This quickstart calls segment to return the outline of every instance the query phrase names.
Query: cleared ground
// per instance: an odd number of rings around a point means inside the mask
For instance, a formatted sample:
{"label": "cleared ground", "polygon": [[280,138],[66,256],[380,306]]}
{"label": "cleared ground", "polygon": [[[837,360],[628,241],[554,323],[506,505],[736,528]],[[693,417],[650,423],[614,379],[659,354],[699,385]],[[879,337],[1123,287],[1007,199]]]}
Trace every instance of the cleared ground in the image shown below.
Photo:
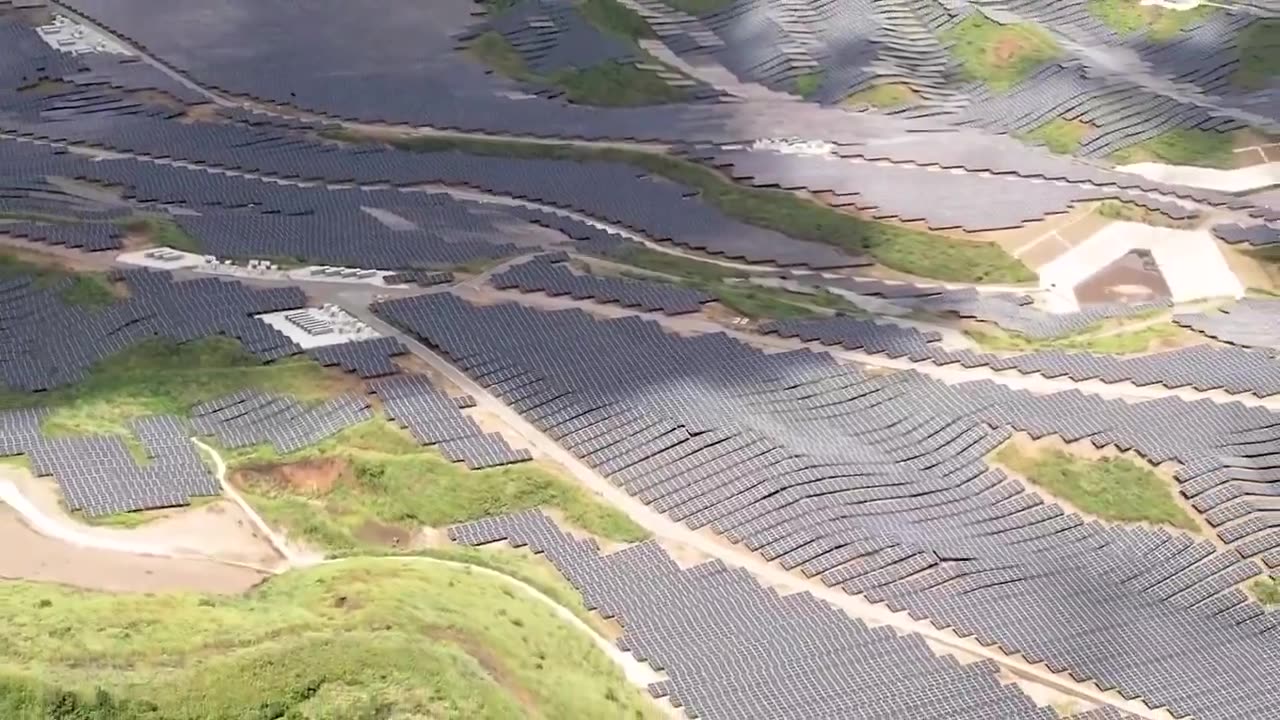
{"label": "cleared ground", "polygon": [[[0,715],[10,720],[83,717],[143,720],[302,718],[357,720],[392,718],[660,718],[659,712],[581,632],[496,579],[462,569],[359,559],[293,572],[273,579],[242,597],[230,598],[196,594],[110,595],[23,582],[7,582],[0,593],[0,608],[6,616],[6,650],[0,665]],[[108,693],[117,709],[112,715],[62,715],[64,705],[105,705],[95,686]],[[74,703],[58,694],[76,692]]]}
{"label": "cleared ground", "polygon": [[[18,514],[5,505],[0,504],[0,543],[10,550],[0,555],[0,578],[45,582],[103,591],[144,593],[189,590],[210,593],[239,593],[261,582],[268,575],[246,568],[235,567],[212,561],[142,557],[132,554],[72,546],[37,533],[25,525]],[[0,606],[10,604],[13,585],[0,582]],[[0,716],[10,718],[15,716],[0,712]]]}

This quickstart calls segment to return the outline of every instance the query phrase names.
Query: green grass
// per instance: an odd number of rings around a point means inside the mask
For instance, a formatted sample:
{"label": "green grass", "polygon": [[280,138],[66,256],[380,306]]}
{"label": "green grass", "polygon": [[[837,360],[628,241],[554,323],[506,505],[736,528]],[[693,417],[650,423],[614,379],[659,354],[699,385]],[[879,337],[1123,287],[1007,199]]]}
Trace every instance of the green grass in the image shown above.
{"label": "green grass", "polygon": [[625,251],[611,258],[613,261],[657,273],[709,283],[715,283],[726,279],[747,277],[748,273],[744,270],[710,262],[706,262],[645,247],[627,247]]}
{"label": "green grass", "polygon": [[732,4],[732,0],[664,0],[665,4],[671,7],[695,16],[699,16],[709,14],[725,8]]}
{"label": "green grass", "polygon": [[1136,145],[1125,148],[1113,154],[1110,159],[1117,164],[1130,164],[1142,162],[1156,162],[1169,164],[1228,169],[1235,167],[1235,137],[1229,133],[1189,129],[1174,129]]}
{"label": "green grass", "polygon": [[823,290],[812,293],[795,292],[779,287],[764,286],[745,281],[751,272],[641,247],[631,247],[609,260],[637,268],[647,272],[622,272],[624,276],[645,280],[654,280],[653,272],[686,285],[697,288],[714,296],[717,301],[744,317],[755,319],[777,319],[810,317],[821,314],[814,308],[822,308],[849,313],[860,313],[861,309],[836,294]]}
{"label": "green grass", "polygon": [[654,39],[658,36],[642,17],[616,0],[580,0],[577,4],[579,10],[585,19],[600,30],[634,41],[641,39]]}
{"label": "green grass", "polygon": [[865,104],[880,108],[891,108],[918,105],[921,100],[920,96],[909,86],[903,83],[886,83],[859,91],[845,98],[843,105],[856,105]]}
{"label": "green grass", "polygon": [[[465,569],[373,559],[358,559],[291,572],[274,578],[241,598],[186,594],[106,594],[25,582],[6,582],[0,590],[0,606],[6,618],[5,651],[0,662],[0,715],[7,720],[108,720],[261,720],[276,719],[371,720],[414,717],[505,720],[516,717],[567,718],[657,718],[661,715],[584,634],[503,581]],[[92,705],[96,687],[127,708],[110,715],[67,714],[68,700],[57,693],[74,692],[82,703]]]}
{"label": "green grass", "polygon": [[1280,605],[1280,583],[1274,578],[1266,577],[1256,579],[1248,585],[1248,589],[1258,602],[1264,605],[1271,606]]}
{"label": "green grass", "polygon": [[1089,0],[1088,5],[1089,12],[1117,33],[1126,35],[1145,30],[1146,36],[1154,40],[1169,40],[1186,28],[1216,11],[1215,7],[1203,5],[1184,11],[1150,5],[1144,6],[1136,0]]}
{"label": "green grass", "polygon": [[551,83],[565,90],[567,99],[574,103],[608,107],[629,107],[680,102],[686,98],[686,93],[681,89],[670,85],[654,71],[638,68],[634,65],[610,61],[582,70],[565,71],[552,76]]}
{"label": "green grass", "polygon": [[1280,75],[1280,19],[1259,19],[1247,26],[1239,35],[1237,42],[1240,52],[1240,64],[1232,79],[1235,85],[1248,90],[1259,90],[1265,88]]}
{"label": "green grass", "polygon": [[1024,453],[1012,445],[1007,445],[996,454],[996,460],[1055,497],[1064,500],[1080,510],[1105,520],[1117,522],[1141,522],[1165,525],[1194,532],[1200,531],[1197,524],[1175,500],[1172,489],[1151,470],[1125,458],[1110,458],[1094,461],[1077,458],[1059,450],[1051,450],[1033,455]]}
{"label": "green grass", "polygon": [[467,50],[471,55],[501,74],[519,81],[541,83],[562,89],[570,103],[608,107],[631,107],[679,102],[687,98],[685,91],[669,84],[654,71],[639,68],[634,65],[610,61],[589,68],[568,70],[544,77],[532,72],[525,64],[518,52],[499,34],[491,31],[481,35],[473,41]]}
{"label": "green grass", "polygon": [[[246,486],[248,498],[268,520],[330,553],[366,549],[371,543],[359,537],[359,530],[370,522],[398,527],[410,532],[422,526],[437,527],[538,507],[558,510],[569,524],[605,538],[625,542],[642,541],[648,534],[620,511],[608,505],[567,478],[533,462],[473,472],[442,458],[436,451],[419,447],[406,433],[380,418],[351,428],[314,446],[282,458],[268,447],[231,453],[228,462]],[[265,474],[278,465],[319,458],[344,460],[349,466],[341,479],[330,489],[305,495],[281,486]]]}
{"label": "green grass", "polygon": [[532,82],[540,79],[526,65],[518,52],[505,39],[502,35],[494,31],[489,31],[475,38],[467,48],[468,53],[502,75],[517,80]]}
{"label": "green grass", "polygon": [[22,260],[0,250],[0,279],[23,275],[33,278],[37,286],[46,288],[65,283],[59,294],[62,300],[70,304],[92,309],[104,307],[114,302],[116,297],[105,274],[74,272],[47,265],[42,265]]}
{"label": "green grass", "polygon": [[4,456],[0,456],[0,465],[31,471],[31,465],[29,457],[25,455]]}
{"label": "green grass", "polygon": [[1061,338],[1035,339],[1020,334],[1000,330],[966,329],[965,334],[975,341],[982,349],[991,351],[1028,352],[1050,349],[1120,355],[1146,352],[1158,343],[1179,337],[1184,331],[1170,323],[1159,323],[1138,329],[1107,334],[1098,334],[1092,330]]}
{"label": "green grass", "polygon": [[1051,152],[1062,154],[1072,154],[1078,150],[1084,138],[1093,129],[1086,123],[1059,118],[1055,118],[1025,134],[1025,139],[1042,142]]}
{"label": "green grass", "polygon": [[1100,216],[1110,219],[1140,223],[1157,227],[1180,228],[1187,228],[1194,227],[1197,223],[1196,219],[1184,220],[1176,220],[1157,210],[1153,210],[1131,202],[1115,200],[1106,200],[1099,204],[1096,211]]}
{"label": "green grass", "polygon": [[951,44],[951,51],[960,63],[967,78],[984,82],[993,89],[998,91],[1010,89],[1043,65],[1061,55],[1061,50],[1051,36],[1039,27],[1029,24],[1000,25],[979,12],[975,12],[963,21],[943,33],[943,39]]}
{"label": "green grass", "polygon": [[121,221],[122,225],[129,231],[145,235],[156,245],[168,247],[173,249],[197,254],[203,252],[200,242],[184,230],[171,218],[155,216],[138,216]]}
{"label": "green grass", "polygon": [[820,71],[806,73],[799,76],[795,79],[793,87],[795,94],[807,99],[813,97],[820,88],[824,78],[824,74]]}
{"label": "green grass", "polygon": [[[1031,282],[1036,277],[1028,268],[995,244],[954,239],[909,228],[865,220],[784,191],[740,186],[712,169],[682,159],[660,154],[616,148],[591,148],[552,144],[437,137],[412,137],[392,141],[392,145],[411,151],[431,152],[457,150],[479,155],[624,163],[684,185],[699,192],[700,198],[730,217],[746,223],[775,230],[795,238],[831,245],[853,253],[867,253],[887,267],[922,277],[954,282],[995,283]],[[327,137],[352,142],[366,141],[362,135],[348,131],[328,131]]]}
{"label": "green grass", "polygon": [[103,433],[129,435],[125,423],[134,418],[157,414],[186,414],[193,404],[248,387],[292,394],[304,400],[319,400],[332,396],[341,373],[321,366],[306,358],[288,358],[263,366],[235,340],[218,337],[180,345],[156,340],[147,342],[112,357],[97,365],[81,383],[43,393],[0,393],[0,408],[41,406],[52,410],[44,422],[44,431],[54,436]]}

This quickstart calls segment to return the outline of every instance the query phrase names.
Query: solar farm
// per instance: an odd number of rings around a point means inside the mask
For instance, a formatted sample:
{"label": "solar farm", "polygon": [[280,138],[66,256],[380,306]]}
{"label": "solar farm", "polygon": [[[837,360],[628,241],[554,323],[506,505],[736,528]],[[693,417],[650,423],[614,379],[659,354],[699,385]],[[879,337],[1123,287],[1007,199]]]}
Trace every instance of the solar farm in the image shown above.
{"label": "solar farm", "polygon": [[[274,0],[0,0],[0,540],[34,549],[0,560],[0,600],[13,611],[12,673],[0,670],[0,713],[17,720],[457,717],[947,720],[1266,720],[1280,703],[1280,46],[1280,3],[1268,0],[390,0],[376,4]],[[190,637],[155,634],[151,606]],[[225,574],[229,598],[203,596]],[[127,590],[137,603],[106,611]]]}

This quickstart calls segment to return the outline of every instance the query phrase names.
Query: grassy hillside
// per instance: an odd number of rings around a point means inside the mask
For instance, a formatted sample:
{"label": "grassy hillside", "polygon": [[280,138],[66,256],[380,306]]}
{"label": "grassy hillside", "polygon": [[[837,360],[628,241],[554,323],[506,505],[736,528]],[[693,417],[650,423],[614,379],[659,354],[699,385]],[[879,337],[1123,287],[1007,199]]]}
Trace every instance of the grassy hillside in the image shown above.
{"label": "grassy hillside", "polygon": [[1175,129],[1159,135],[1144,142],[1121,150],[1112,155],[1110,159],[1118,164],[1129,164],[1143,162],[1157,162],[1170,164],[1229,169],[1235,167],[1235,136],[1230,133],[1189,129]]}
{"label": "grassy hillside", "polygon": [[185,414],[193,404],[248,387],[292,394],[305,400],[322,400],[349,388],[350,379],[337,370],[324,368],[306,357],[288,358],[264,366],[235,339],[216,337],[179,345],[158,340],[146,342],[103,361],[79,384],[43,393],[17,393],[0,391],[0,408],[40,406],[53,410],[43,426],[50,434],[126,433],[125,423],[130,419],[153,414]]}
{"label": "grassy hillside", "polygon": [[472,472],[446,460],[435,451],[419,446],[407,433],[381,418],[355,426],[314,446],[282,457],[266,446],[226,453],[234,481],[245,489],[247,498],[267,520],[317,548],[333,553],[372,550],[384,552],[391,543],[403,549],[415,531],[423,526],[438,527],[536,507],[557,511],[571,525],[608,539],[625,542],[643,540],[648,534],[620,511],[609,506],[558,472],[533,462]]}
{"label": "grassy hillside", "polygon": [[963,21],[943,33],[943,39],[951,44],[951,51],[960,63],[968,79],[983,81],[995,90],[1007,90],[1033,73],[1037,68],[1061,55],[1061,49],[1049,34],[1035,25],[1027,24],[1002,25],[991,20],[979,12],[975,12]]}
{"label": "grassy hillside", "polygon": [[62,300],[70,304],[92,309],[111,304],[116,298],[110,283],[104,274],[94,273],[77,273],[64,270],[52,264],[37,264],[23,260],[0,251],[0,282],[19,276],[32,277],[38,287],[51,287],[69,280],[69,284],[60,293]]}
{"label": "grassy hillside", "polygon": [[372,720],[399,718],[507,719],[512,718],[657,718],[658,713],[584,634],[502,581],[462,569],[361,559],[294,572],[273,579],[243,598],[207,597],[192,594],[112,595],[23,582],[0,585],[0,609],[6,617],[5,651],[0,659],[0,717],[10,720]]}
{"label": "grassy hillside", "polygon": [[[917,276],[953,282],[1000,283],[1029,282],[1036,277],[1027,267],[993,243],[968,241],[859,218],[785,191],[746,187],[736,184],[714,170],[680,158],[618,148],[588,148],[556,144],[432,137],[394,139],[391,144],[410,151],[430,152],[457,150],[479,155],[615,162],[627,164],[697,190],[701,199],[728,216],[746,223],[775,230],[794,238],[831,245],[854,253],[867,253],[887,267]],[[326,136],[349,142],[374,142],[379,141],[348,131],[330,131]]]}
{"label": "grassy hillside", "polygon": [[1142,5],[1136,0],[1089,0],[1088,5],[1089,12],[1110,28],[1123,35],[1143,32],[1153,40],[1170,40],[1184,29],[1204,19],[1217,10],[1213,6],[1201,5],[1189,10],[1176,10],[1153,5]]}

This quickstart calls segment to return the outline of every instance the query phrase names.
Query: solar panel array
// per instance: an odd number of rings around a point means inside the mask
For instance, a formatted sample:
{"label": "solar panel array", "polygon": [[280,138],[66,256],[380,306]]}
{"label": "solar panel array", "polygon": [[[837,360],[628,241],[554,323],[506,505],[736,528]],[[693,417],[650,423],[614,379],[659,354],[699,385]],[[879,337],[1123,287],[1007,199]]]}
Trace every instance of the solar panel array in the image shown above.
{"label": "solar panel array", "polygon": [[699,290],[661,282],[597,276],[573,271],[564,264],[569,256],[562,254],[543,254],[489,277],[489,282],[496,288],[506,290],[517,289],[523,292],[542,292],[552,296],[569,296],[577,300],[588,299],[603,303],[613,303],[647,312],[660,312],[670,315],[698,312],[703,304],[713,301],[712,296]]}
{"label": "solar panel array", "polygon": [[374,418],[367,397],[356,394],[342,395],[314,405],[307,405],[290,396],[249,390],[244,390],[203,403],[191,408],[192,424],[199,434],[215,436],[220,444],[230,449],[269,444],[280,454],[287,454],[314,444],[347,428]]}
{"label": "solar panel array", "polygon": [[487,433],[472,419],[459,410],[472,405],[468,399],[453,399],[433,386],[427,378],[419,375],[400,375],[394,377],[373,381],[369,388],[381,399],[387,417],[409,431],[420,444],[436,446],[446,458],[453,462],[463,462],[472,470],[518,463],[533,458],[528,450],[511,448],[499,433]]}
{"label": "solar panel array", "polygon": [[390,358],[407,354],[408,350],[399,339],[392,337],[379,337],[365,340],[358,340],[313,348],[307,351],[307,355],[324,366],[340,366],[347,372],[355,373],[365,380],[399,373],[399,368]]}
{"label": "solar panel array", "polygon": [[894,219],[906,222],[922,222],[933,230],[956,229],[971,233],[1016,228],[1055,214],[1064,213],[1084,203],[1113,200],[1134,204],[1178,220],[1195,219],[1199,211],[1175,202],[1119,188],[1083,183],[1047,182],[1017,175],[979,175],[950,173],[935,167],[879,164],[848,158],[770,152],[743,148],[712,148],[691,152],[690,157],[719,168],[738,181],[761,187],[800,188],[812,193],[830,193],[823,201],[836,207],[860,211],[876,219]]}
{"label": "solar panel array", "polygon": [[871,278],[788,274],[780,276],[788,281],[838,292],[881,298],[907,308],[991,323],[1009,331],[1037,339],[1050,339],[1082,332],[1105,320],[1130,317],[1160,312],[1172,306],[1169,300],[1133,303],[1115,302],[1098,302],[1082,305],[1079,311],[1060,313],[1046,311],[1034,305],[1034,299],[1028,295],[1008,292],[986,291],[971,287],[953,288],[899,281],[886,281]]}
{"label": "solar panel array", "polygon": [[1263,571],[1256,558],[1280,544],[1280,513],[1238,497],[1205,513],[1228,550],[1180,531],[1097,523],[1065,511],[984,462],[1015,430],[1137,451],[1154,463],[1178,461],[1183,492],[1206,507],[1235,491],[1268,492],[1273,473],[1255,468],[1280,467],[1276,415],[1263,408],[1166,398],[1144,402],[1107,400],[1073,391],[1036,395],[986,381],[948,385],[912,372],[866,375],[819,352],[762,353],[721,334],[678,337],[636,317],[600,321],[580,311],[543,312],[511,304],[475,306],[447,293],[379,303],[382,316],[419,336],[579,458],[646,503],[695,529],[707,527],[789,568],[1007,651],[1145,702],[1206,720],[1266,716],[1280,659],[1270,650],[1277,620],[1235,587]]}
{"label": "solar panel array", "polygon": [[1245,298],[1214,310],[1200,313],[1175,315],[1173,319],[1177,324],[1229,344],[1253,348],[1266,348],[1280,352],[1280,299]]}
{"label": "solar panel array", "polygon": [[387,274],[382,280],[389,285],[414,284],[425,287],[450,283],[454,282],[454,273],[446,271],[406,271]]}
{"label": "solar panel array", "polygon": [[1213,226],[1211,232],[1218,238],[1229,244],[1237,245],[1246,244],[1252,247],[1267,247],[1273,245],[1280,244],[1280,228],[1265,223],[1259,224],[1243,225],[1235,223],[1225,223]]}
{"label": "solar panel array", "polygon": [[1190,387],[1200,391],[1220,389],[1233,394],[1250,393],[1261,398],[1280,393],[1280,362],[1273,353],[1232,347],[1217,347],[1205,344],[1135,356],[1116,356],[1064,350],[1048,350],[1016,354],[999,354],[964,350],[947,350],[935,344],[938,336],[913,329],[837,316],[825,318],[780,321],[764,324],[761,331],[828,345],[841,345],[847,349],[942,365],[959,364],[967,368],[986,367],[996,371],[1014,370],[1023,374],[1039,374],[1049,378],[1066,377],[1073,381],[1100,380],[1107,383],[1128,382],[1139,386],[1160,385],[1172,389]]}
{"label": "solar panel array", "polygon": [[783,595],[758,583],[747,570],[729,568],[718,560],[683,570],[652,540],[605,555],[592,539],[578,539],[558,529],[552,520],[536,510],[451,527],[450,538],[465,545],[477,545],[506,541],[545,556],[582,593],[586,606],[623,626],[618,645],[671,677],[649,686],[654,697],[665,697],[691,717],[712,719],[765,718],[863,718],[879,720],[1057,719],[1055,711],[1035,704],[1016,687],[999,682],[993,662],[961,665],[952,658],[936,656],[919,636],[900,636],[888,627],[872,628],[806,593]]}
{"label": "solar panel array", "polygon": [[118,273],[130,295],[104,308],[92,309],[69,304],[60,296],[70,280],[44,288],[25,275],[0,281],[0,383],[12,389],[27,391],[44,390],[79,382],[92,364],[148,340],[161,339],[181,344],[221,334],[238,339],[246,349],[265,362],[297,353],[302,350],[284,335],[253,317],[258,314],[298,308],[306,304],[305,296],[299,288],[254,289],[237,282],[208,278],[175,282],[169,274],[138,270]]}
{"label": "solar panel array", "polygon": [[189,439],[190,430],[185,419],[170,416],[152,416],[131,420],[127,426],[136,437],[146,457],[143,463],[134,457],[123,437],[114,435],[47,438],[41,433],[40,424],[47,411],[35,409],[20,410],[0,410],[0,456],[27,455],[33,475],[53,477],[59,485],[67,509],[93,517],[133,511],[187,505],[192,497],[220,495],[219,484]]}

